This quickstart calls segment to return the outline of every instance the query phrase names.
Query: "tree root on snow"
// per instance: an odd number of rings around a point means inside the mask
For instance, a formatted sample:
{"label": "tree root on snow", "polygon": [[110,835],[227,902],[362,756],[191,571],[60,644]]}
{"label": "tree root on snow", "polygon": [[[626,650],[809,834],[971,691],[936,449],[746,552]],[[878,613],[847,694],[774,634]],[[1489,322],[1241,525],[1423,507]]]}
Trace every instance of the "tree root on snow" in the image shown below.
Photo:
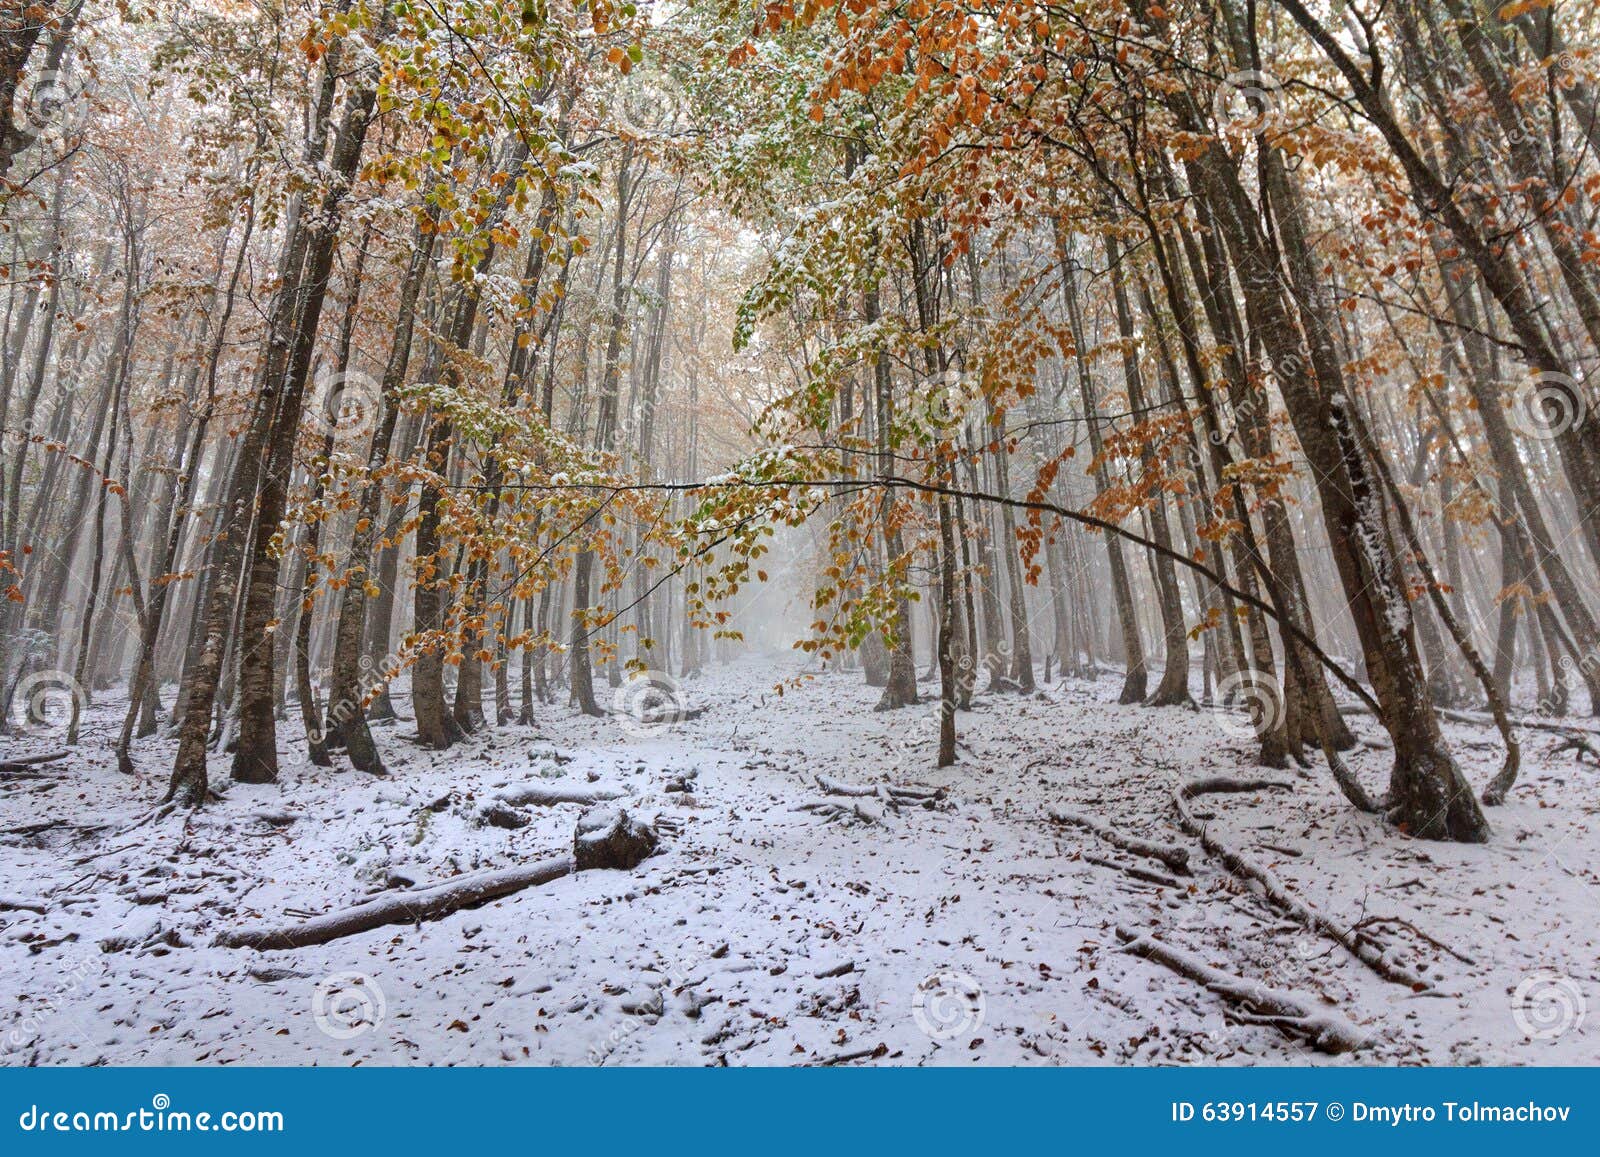
{"label": "tree root on snow", "polygon": [[1600,765],[1600,751],[1595,745],[1578,733],[1572,733],[1564,736],[1558,744],[1551,748],[1549,754],[1555,755],[1571,749],[1580,764],[1585,753],[1594,759],[1596,763]]}
{"label": "tree root on snow", "polygon": [[947,797],[946,789],[890,785],[855,785],[818,775],[816,779],[818,788],[826,795],[843,797],[851,802],[829,799],[816,800],[796,805],[792,810],[809,812],[834,821],[856,819],[866,823],[887,826],[887,813],[899,811],[902,806],[919,806],[930,810]]}
{"label": "tree root on snow", "polygon": [[1128,853],[1160,861],[1171,871],[1179,875],[1190,875],[1189,850],[1180,846],[1149,841],[1124,835],[1090,816],[1066,810],[1051,808],[1047,810],[1050,818],[1056,822],[1085,828],[1105,842]]}
{"label": "tree root on snow", "polygon": [[1319,1051],[1339,1055],[1365,1046],[1369,1037],[1337,1011],[1315,1008],[1307,998],[1297,993],[1275,988],[1226,973],[1181,950],[1151,936],[1138,934],[1120,925],[1115,933],[1124,944],[1123,951],[1144,957],[1204,986],[1207,990],[1236,1006],[1234,1014],[1242,1023],[1268,1025],[1307,1042]]}
{"label": "tree root on snow", "polygon": [[903,804],[916,803],[925,804],[943,801],[948,793],[942,788],[928,788],[892,785],[857,785],[834,780],[820,774],[816,778],[818,787],[826,794],[853,797],[875,797],[887,806],[897,807]]}
{"label": "tree root on snow", "polygon": [[1364,929],[1379,925],[1388,925],[1408,930],[1420,939],[1469,966],[1476,966],[1475,960],[1418,928],[1413,923],[1394,916],[1369,916],[1353,925],[1351,931],[1356,934],[1366,936]]}
{"label": "tree root on snow", "polygon": [[1283,781],[1264,779],[1238,780],[1225,777],[1209,777],[1186,783],[1174,789],[1172,796],[1181,829],[1198,839],[1204,848],[1219,859],[1230,872],[1259,886],[1264,896],[1280,911],[1310,931],[1335,941],[1384,979],[1421,991],[1432,986],[1417,974],[1397,963],[1370,936],[1342,926],[1292,895],[1275,874],[1218,839],[1188,808],[1189,801],[1203,794],[1289,788]]}
{"label": "tree root on snow", "polygon": [[882,811],[863,800],[847,803],[829,800],[817,800],[796,805],[792,810],[812,813],[831,821],[841,821],[853,818],[869,824],[888,826],[887,819]]}
{"label": "tree root on snow", "polygon": [[816,1062],[820,1066],[833,1066],[865,1059],[877,1059],[887,1055],[889,1051],[887,1044],[880,1043],[875,1046],[833,1056]]}
{"label": "tree root on snow", "polygon": [[1121,872],[1136,880],[1165,887],[1181,889],[1185,886],[1179,879],[1156,871],[1144,869],[1132,864],[1124,864],[1112,859],[1085,852],[1080,857],[1086,862]]}
{"label": "tree root on snow", "polygon": [[[1552,754],[1571,749],[1576,751],[1580,760],[1586,751],[1600,761],[1600,750],[1587,737],[1600,736],[1600,730],[1579,724],[1521,716],[1508,716],[1504,722],[1512,729],[1521,728],[1550,732],[1562,737],[1563,742],[1555,748]],[[1436,713],[1442,718],[1456,722],[1505,729],[1501,722],[1489,714],[1442,707],[1435,707]],[[1493,806],[1503,803],[1515,782],[1514,770],[1510,775],[1503,769],[1484,790],[1483,803]],[[1371,715],[1370,709],[1360,705],[1341,705],[1340,712],[1349,715]]]}
{"label": "tree root on snow", "polygon": [[77,831],[79,840],[100,831],[107,830],[110,825],[106,824],[87,825],[73,823],[63,819],[55,819],[3,829],[0,829],[0,837],[18,836],[23,837],[33,837],[58,828],[66,828]]}

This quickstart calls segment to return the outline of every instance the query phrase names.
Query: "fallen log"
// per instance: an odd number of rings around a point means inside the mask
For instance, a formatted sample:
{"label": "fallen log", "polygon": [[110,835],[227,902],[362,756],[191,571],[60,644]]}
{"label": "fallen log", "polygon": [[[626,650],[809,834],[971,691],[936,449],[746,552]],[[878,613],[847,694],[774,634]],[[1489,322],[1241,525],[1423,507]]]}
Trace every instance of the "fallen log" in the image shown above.
{"label": "fallen log", "polygon": [[225,948],[253,948],[265,951],[292,949],[318,945],[387,925],[421,923],[562,878],[575,869],[573,856],[559,856],[522,866],[464,876],[410,892],[384,896],[344,910],[322,915],[287,928],[220,933],[212,945]]}
{"label": "fallen log", "polygon": [[495,794],[495,799],[509,806],[574,804],[591,805],[621,798],[627,794],[625,789],[609,785],[573,784],[560,784],[537,781],[517,786],[505,788]]}
{"label": "fallen log", "polygon": [[929,810],[947,797],[945,789],[876,784],[858,785],[836,780],[820,774],[815,777],[818,788],[827,796],[838,796],[849,802],[832,799],[821,799],[795,805],[793,810],[809,812],[830,820],[858,819],[864,823],[887,826],[887,812],[898,812],[902,806],[919,806]]}
{"label": "fallen log", "polygon": [[1089,816],[1076,812],[1050,808],[1047,813],[1054,822],[1085,828],[1105,842],[1125,852],[1162,862],[1173,872],[1179,875],[1190,875],[1188,849],[1177,845],[1159,843],[1125,835]]}
{"label": "fallen log", "polygon": [[[1600,736],[1600,727],[1591,727],[1575,722],[1568,722],[1524,716],[1509,716],[1508,721],[1513,728],[1525,728],[1550,732],[1563,735],[1574,734]],[[1487,727],[1497,727],[1497,722],[1491,715],[1479,712],[1440,707],[1436,707],[1435,712],[1442,717],[1452,721]],[[1339,708],[1340,714],[1370,716],[1374,713],[1364,705],[1341,704]]]}
{"label": "fallen log", "polygon": [[55,762],[65,759],[69,753],[65,750],[26,756],[10,757],[0,761],[0,772],[9,772],[20,771],[39,764]]}
{"label": "fallen log", "polygon": [[1367,1044],[1369,1037],[1337,1011],[1315,1008],[1305,996],[1223,972],[1195,956],[1148,935],[1139,934],[1119,925],[1115,933],[1124,943],[1123,951],[1146,958],[1204,986],[1208,990],[1237,1007],[1235,1017],[1245,1023],[1269,1025],[1308,1042],[1314,1049],[1334,1055],[1355,1051]]}
{"label": "fallen log", "polygon": [[613,718],[630,720],[634,723],[646,727],[663,727],[670,728],[682,723],[696,720],[704,716],[708,710],[707,706],[689,707],[652,707],[638,712],[626,710],[611,710],[606,713]]}
{"label": "fallen log", "polygon": [[1181,829],[1196,838],[1234,874],[1257,884],[1266,898],[1283,913],[1310,931],[1335,941],[1384,979],[1407,986],[1417,993],[1432,986],[1415,973],[1390,959],[1370,938],[1339,924],[1292,895],[1275,874],[1218,839],[1189,809],[1187,802],[1203,794],[1289,788],[1290,784],[1270,779],[1237,780],[1225,777],[1207,777],[1181,785],[1173,790],[1172,796]]}
{"label": "fallen log", "polygon": [[213,942],[214,946],[281,950],[312,946],[393,924],[418,924],[560,879],[574,872],[598,868],[631,869],[654,852],[659,844],[654,830],[619,808],[600,808],[581,816],[574,832],[574,853],[524,865],[463,876],[419,889],[384,895],[347,909],[314,917],[287,928],[222,933]]}

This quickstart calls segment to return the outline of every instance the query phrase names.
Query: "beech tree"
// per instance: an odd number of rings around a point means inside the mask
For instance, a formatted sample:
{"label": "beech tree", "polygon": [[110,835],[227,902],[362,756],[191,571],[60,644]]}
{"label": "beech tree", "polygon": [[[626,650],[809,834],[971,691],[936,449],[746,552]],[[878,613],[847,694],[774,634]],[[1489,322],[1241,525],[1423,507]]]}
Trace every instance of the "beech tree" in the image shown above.
{"label": "beech tree", "polygon": [[[1569,3],[1014,0],[973,6],[836,0],[761,5],[332,0],[313,5],[56,0],[0,14],[0,702],[6,727],[28,726],[36,687],[68,695],[67,746],[87,745],[86,709],[119,694],[112,750],[125,773],[162,765],[172,806],[203,807],[214,776],[273,783],[289,759],[391,775],[397,742],[434,750],[573,713],[662,712],[673,688],[748,645],[737,608],[754,583],[798,583],[809,621],[791,642],[819,664],[880,688],[879,709],[938,721],[937,764],[959,761],[964,720],[987,698],[1115,674],[1117,701],[1137,711],[1248,710],[1261,765],[1322,764],[1343,797],[1417,837],[1479,842],[1516,779],[1519,727],[1600,708],[1600,447],[1592,425],[1600,324],[1593,8]],[[1505,766],[1491,785],[1469,783],[1440,722],[1482,706],[1505,735]],[[1354,711],[1372,712],[1392,746],[1386,791],[1365,790],[1351,767]]]}

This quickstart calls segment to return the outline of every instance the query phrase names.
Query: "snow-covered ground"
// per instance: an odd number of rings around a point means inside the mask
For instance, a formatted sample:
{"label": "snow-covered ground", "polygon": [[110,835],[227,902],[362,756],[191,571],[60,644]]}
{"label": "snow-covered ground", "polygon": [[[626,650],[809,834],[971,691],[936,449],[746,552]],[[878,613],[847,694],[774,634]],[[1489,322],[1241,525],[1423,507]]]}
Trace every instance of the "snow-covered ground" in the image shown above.
{"label": "snow-covered ground", "polygon": [[[0,1055],[5,1064],[632,1064],[1593,1063],[1600,1059],[1600,976],[1599,773],[1530,736],[1521,786],[1492,816],[1494,841],[1475,848],[1409,840],[1347,806],[1323,771],[1278,773],[1294,790],[1207,796],[1193,803],[1224,841],[1271,868],[1295,895],[1344,925],[1381,916],[1369,929],[1433,986],[1420,993],[1381,979],[1343,949],[1285,919],[1176,827],[1171,787],[1202,774],[1256,775],[1239,717],[1115,705],[1118,680],[1057,683],[1031,698],[986,694],[961,719],[961,762],[935,771],[932,707],[880,714],[856,674],[822,674],[776,695],[773,685],[801,669],[787,658],[723,666],[686,688],[703,715],[663,733],[544,707],[536,727],[503,727],[443,755],[407,743],[405,723],[379,732],[394,772],[389,779],[311,767],[286,737],[283,782],[259,788],[218,782],[227,797],[198,813],[146,820],[164,789],[171,748],[162,740],[139,748],[140,777],[118,775],[109,747],[120,704],[99,704],[73,758],[0,781]],[[580,805],[526,806],[531,823],[514,831],[477,820],[495,792],[531,782],[625,787],[624,807],[663,826],[663,850],[633,872],[588,871],[420,926],[390,926],[300,951],[264,952],[209,947],[219,931],[283,925],[395,890],[568,851]],[[1265,1025],[1235,1022],[1219,998],[1158,964],[1120,951],[1115,925],[1154,935],[1232,974],[1296,991],[1369,1034],[1359,1053],[1329,1058]],[[821,798],[816,775],[856,783],[946,787],[946,799],[887,812],[882,825],[794,809]],[[1164,876],[1160,862],[1126,856],[1084,829],[1052,823],[1049,808],[1074,809],[1122,832],[1189,847],[1195,873],[1175,887],[1130,877],[1118,863]],[[1485,783],[1499,762],[1492,730],[1458,725],[1450,737],[1474,783]],[[1383,784],[1387,753],[1364,749],[1352,761],[1371,789]],[[55,746],[43,735],[0,739],[8,755]]]}

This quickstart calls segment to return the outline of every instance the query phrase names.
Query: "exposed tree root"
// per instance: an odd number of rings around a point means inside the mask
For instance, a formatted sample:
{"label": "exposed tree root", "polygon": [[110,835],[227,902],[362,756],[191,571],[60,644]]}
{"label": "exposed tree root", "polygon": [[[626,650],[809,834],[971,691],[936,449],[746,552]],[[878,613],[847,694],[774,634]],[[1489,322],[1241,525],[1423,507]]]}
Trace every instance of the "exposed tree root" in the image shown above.
{"label": "exposed tree root", "polygon": [[1352,932],[1366,936],[1365,929],[1377,925],[1388,925],[1406,929],[1423,941],[1469,966],[1476,966],[1476,961],[1420,929],[1410,922],[1395,916],[1370,916],[1352,925]]}
{"label": "exposed tree root", "polygon": [[57,828],[67,828],[77,832],[80,840],[88,835],[108,829],[109,825],[103,824],[92,825],[72,823],[63,819],[56,819],[13,827],[0,830],[0,836],[16,836],[29,837],[39,835]]}
{"label": "exposed tree root", "polygon": [[1125,835],[1089,816],[1072,811],[1050,808],[1047,814],[1056,822],[1085,828],[1107,843],[1125,852],[1162,862],[1173,872],[1179,875],[1190,875],[1189,849],[1176,845],[1159,843]]}
{"label": "exposed tree root", "polygon": [[1550,750],[1550,754],[1554,755],[1569,750],[1573,751],[1577,760],[1581,763],[1585,753],[1596,761],[1600,765],[1600,750],[1581,734],[1573,733],[1564,736],[1558,744]]}
{"label": "exposed tree root", "polygon": [[1334,940],[1384,979],[1421,991],[1432,987],[1417,974],[1397,963],[1370,936],[1340,925],[1292,895],[1271,870],[1260,865],[1218,839],[1189,809],[1188,801],[1205,794],[1287,788],[1291,786],[1280,781],[1265,779],[1239,780],[1223,777],[1207,777],[1174,788],[1172,797],[1182,829],[1196,838],[1234,874],[1257,884],[1266,898],[1283,913],[1310,931]]}
{"label": "exposed tree root", "polygon": [[1136,880],[1165,887],[1181,889],[1185,886],[1176,878],[1156,871],[1144,869],[1132,864],[1125,864],[1109,858],[1086,852],[1080,857],[1086,862],[1121,872]]}
{"label": "exposed tree root", "polygon": [[834,780],[822,775],[817,775],[817,785],[825,794],[852,797],[875,797],[887,806],[897,807],[903,804],[936,802],[944,800],[947,794],[945,789],[890,785],[856,785]]}
{"label": "exposed tree root", "polygon": [[[1564,742],[1556,748],[1557,752],[1572,749],[1577,751],[1580,757],[1586,752],[1594,756],[1600,763],[1600,751],[1588,737],[1600,736],[1600,728],[1587,727],[1580,724],[1521,716],[1506,718],[1503,722],[1488,714],[1441,707],[1435,707],[1436,713],[1441,717],[1452,721],[1488,727],[1499,727],[1503,733],[1507,725],[1512,729],[1523,728],[1548,732],[1561,736]],[[1510,776],[1503,769],[1484,790],[1483,803],[1493,806],[1502,803],[1515,781],[1514,771]],[[1344,715],[1372,714],[1368,708],[1358,705],[1343,705],[1340,709]]]}
{"label": "exposed tree root", "polygon": [[1191,980],[1237,1007],[1234,1014],[1244,1023],[1269,1025],[1307,1042],[1319,1051],[1339,1055],[1365,1046],[1369,1038],[1338,1011],[1315,1008],[1305,996],[1228,974],[1185,952],[1151,936],[1136,933],[1119,925],[1115,933],[1124,943],[1124,951],[1154,961]]}
{"label": "exposed tree root", "polygon": [[902,806],[918,806],[930,809],[947,797],[944,789],[889,785],[855,785],[817,775],[817,785],[825,795],[840,796],[851,802],[829,799],[814,800],[796,805],[792,810],[809,812],[834,821],[855,819],[870,824],[888,826],[887,813],[899,811]]}
{"label": "exposed tree root", "polygon": [[887,819],[882,811],[860,799],[851,804],[829,800],[818,800],[796,805],[793,810],[813,813],[828,820],[839,821],[853,818],[869,824],[887,826]]}

